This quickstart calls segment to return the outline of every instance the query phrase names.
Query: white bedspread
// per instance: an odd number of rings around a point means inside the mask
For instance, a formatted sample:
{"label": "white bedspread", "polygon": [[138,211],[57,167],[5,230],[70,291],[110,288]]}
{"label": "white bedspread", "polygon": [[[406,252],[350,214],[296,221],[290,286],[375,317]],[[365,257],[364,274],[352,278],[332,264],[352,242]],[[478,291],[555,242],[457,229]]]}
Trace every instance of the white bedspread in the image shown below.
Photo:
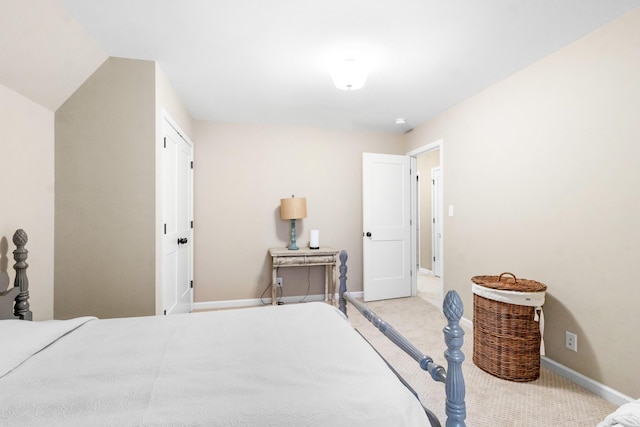
{"label": "white bedspread", "polygon": [[606,417],[597,427],[640,427],[640,400],[636,400],[625,404],[621,406],[614,412]]}
{"label": "white bedspread", "polygon": [[[429,424],[420,405],[368,345],[334,308],[324,303],[304,304],[168,316],[88,321],[80,326],[74,324],[57,341],[29,357],[0,379],[0,426],[92,426],[101,425],[124,426],[152,425],[263,426],[420,426]],[[0,321],[3,353],[8,346],[17,346],[25,341],[16,336],[7,342],[11,322]],[[39,322],[49,325],[67,321]]]}

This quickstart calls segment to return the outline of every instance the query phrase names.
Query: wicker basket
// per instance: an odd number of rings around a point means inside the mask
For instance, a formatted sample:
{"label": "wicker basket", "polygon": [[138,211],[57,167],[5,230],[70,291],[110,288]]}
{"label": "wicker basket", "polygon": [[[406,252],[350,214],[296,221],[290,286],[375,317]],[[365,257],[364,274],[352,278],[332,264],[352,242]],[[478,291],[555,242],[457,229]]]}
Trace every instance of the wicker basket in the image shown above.
{"label": "wicker basket", "polygon": [[[536,307],[502,302],[483,297],[474,292],[474,299],[473,336],[474,340],[473,353],[473,361],[478,367],[491,374],[500,378],[518,382],[532,381],[538,378],[540,374],[540,348],[541,340],[540,325],[536,318]],[[504,273],[499,276],[476,276],[471,279],[474,283],[483,287],[500,290],[523,292],[546,292],[546,285],[528,279],[517,279],[512,273]],[[505,275],[513,276],[504,278]]]}

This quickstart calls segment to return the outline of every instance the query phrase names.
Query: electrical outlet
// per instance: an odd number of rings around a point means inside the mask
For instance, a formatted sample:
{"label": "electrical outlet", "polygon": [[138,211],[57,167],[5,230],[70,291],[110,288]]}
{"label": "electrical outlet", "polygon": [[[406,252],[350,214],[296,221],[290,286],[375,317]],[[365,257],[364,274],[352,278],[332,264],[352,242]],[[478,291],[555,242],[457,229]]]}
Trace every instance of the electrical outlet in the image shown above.
{"label": "electrical outlet", "polygon": [[283,285],[283,278],[281,277],[277,277],[276,280],[276,287],[277,287],[281,288]]}
{"label": "electrical outlet", "polygon": [[566,331],[566,340],[565,344],[567,349],[577,352],[577,335],[568,331]]}

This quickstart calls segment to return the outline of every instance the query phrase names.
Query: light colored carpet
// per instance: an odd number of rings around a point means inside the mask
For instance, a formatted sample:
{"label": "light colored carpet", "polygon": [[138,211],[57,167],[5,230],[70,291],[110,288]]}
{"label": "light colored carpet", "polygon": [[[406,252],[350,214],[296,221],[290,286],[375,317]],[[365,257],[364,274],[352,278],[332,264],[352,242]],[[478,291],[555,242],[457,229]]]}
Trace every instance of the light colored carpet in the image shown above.
{"label": "light colored carpet", "polygon": [[442,306],[443,294],[441,278],[432,275],[432,274],[419,271],[417,279],[417,295],[437,307]]}
{"label": "light colored carpet", "polygon": [[[474,365],[471,359],[473,346],[472,331],[464,327],[465,335],[463,372],[466,383],[467,426],[474,427],[516,426],[520,427],[541,426],[593,427],[618,407],[543,367],[539,379],[531,382],[519,383],[503,380],[486,373]],[[367,303],[369,307],[436,362],[446,367],[444,355],[445,347],[442,330],[447,321],[438,308],[419,297],[408,298]],[[376,348],[416,390],[422,402],[435,413],[444,425],[445,421],[444,404],[445,399],[444,384],[434,382],[427,373],[421,370],[415,361],[390,342],[351,306],[350,321]],[[467,313],[471,308],[465,307]]]}

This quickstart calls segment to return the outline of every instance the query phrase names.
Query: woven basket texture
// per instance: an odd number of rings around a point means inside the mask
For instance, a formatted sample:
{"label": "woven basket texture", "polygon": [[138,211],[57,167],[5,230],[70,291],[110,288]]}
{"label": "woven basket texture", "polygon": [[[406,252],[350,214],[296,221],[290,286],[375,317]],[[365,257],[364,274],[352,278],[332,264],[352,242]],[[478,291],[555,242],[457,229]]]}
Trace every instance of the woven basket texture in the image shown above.
{"label": "woven basket texture", "polygon": [[518,278],[516,278],[514,274],[506,272],[498,276],[475,276],[471,279],[473,283],[493,289],[501,290],[525,292],[539,292],[546,291],[547,286],[539,282],[533,280]]}
{"label": "woven basket texture", "polygon": [[[536,319],[536,307],[511,304],[493,300],[474,294],[473,349],[473,362],[481,369],[497,377],[508,380],[522,382],[537,380],[540,374],[540,347],[541,341],[540,326]],[[495,289],[525,292],[540,292],[546,290],[546,285],[531,280],[510,278],[503,279],[504,274],[499,276],[476,276],[471,279],[476,284]]]}

